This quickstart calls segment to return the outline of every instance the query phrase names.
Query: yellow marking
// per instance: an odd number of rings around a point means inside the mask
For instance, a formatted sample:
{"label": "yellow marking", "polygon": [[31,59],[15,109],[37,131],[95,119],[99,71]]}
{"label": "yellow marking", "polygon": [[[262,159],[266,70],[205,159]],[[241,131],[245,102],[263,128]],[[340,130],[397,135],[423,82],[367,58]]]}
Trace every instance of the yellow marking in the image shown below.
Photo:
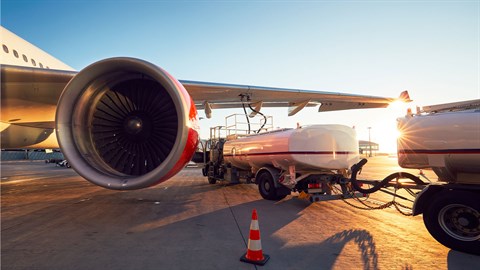
{"label": "yellow marking", "polygon": [[300,191],[298,198],[303,199],[309,199],[310,197],[311,196],[303,191],[301,193]]}

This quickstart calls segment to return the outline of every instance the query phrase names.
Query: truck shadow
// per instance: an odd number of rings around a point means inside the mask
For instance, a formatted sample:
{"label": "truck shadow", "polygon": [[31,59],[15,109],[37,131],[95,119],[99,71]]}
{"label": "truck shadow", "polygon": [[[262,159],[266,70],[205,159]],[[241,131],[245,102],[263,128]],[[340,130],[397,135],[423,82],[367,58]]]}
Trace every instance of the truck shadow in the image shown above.
{"label": "truck shadow", "polygon": [[276,250],[273,251],[280,257],[287,256],[290,254],[301,254],[295,263],[286,267],[284,261],[275,264],[283,269],[334,269],[339,257],[346,246],[351,243],[357,246],[358,250],[361,252],[360,257],[362,261],[363,265],[358,263],[357,257],[351,259],[355,269],[373,270],[378,269],[378,256],[375,243],[371,234],[365,230],[354,230],[353,229],[339,232],[319,243]]}
{"label": "truck shadow", "polygon": [[480,269],[480,256],[472,255],[474,254],[469,254],[453,250],[450,250],[447,257],[448,269],[467,269],[465,270],[471,269],[473,270]]}
{"label": "truck shadow", "polygon": [[338,249],[341,251],[346,244],[352,241],[357,245],[361,252],[361,256],[364,265],[363,269],[378,269],[378,255],[376,251],[375,243],[372,236],[368,231],[364,230],[347,230],[336,234],[324,241],[323,244],[331,248]]}
{"label": "truck shadow", "polygon": [[[264,253],[269,254],[272,259],[261,269],[333,269],[339,256],[347,256],[353,253],[355,257],[352,261],[356,269],[378,269],[378,256],[374,239],[368,231],[359,229],[343,230],[317,243],[312,243],[297,245],[291,245],[281,238],[277,236],[281,230],[296,221],[310,204],[298,200],[285,203],[259,200],[242,203],[208,213],[181,219],[182,213],[172,221],[172,216],[157,215],[157,217],[136,225],[128,237],[133,237],[157,239],[150,244],[157,247],[150,247],[162,253],[167,252],[171,256],[162,256],[161,262],[157,262],[157,265],[164,265],[174,264],[181,257],[207,258],[206,260],[196,259],[195,267],[199,269],[250,269],[248,265],[238,261],[241,255],[246,252],[249,235],[249,226],[251,218],[251,211],[254,207],[258,211],[262,237],[262,242],[265,249]],[[161,242],[166,243],[176,243],[176,247],[157,245]],[[309,232],[316,235],[320,233],[314,229]],[[349,245],[347,255],[341,253]],[[187,210],[183,206],[178,205],[179,209]],[[161,221],[166,218],[171,220],[169,222]],[[207,260],[213,256],[215,260]],[[180,254],[175,251],[178,247]],[[305,236],[305,231],[300,235]],[[352,244],[357,247],[352,249]]]}

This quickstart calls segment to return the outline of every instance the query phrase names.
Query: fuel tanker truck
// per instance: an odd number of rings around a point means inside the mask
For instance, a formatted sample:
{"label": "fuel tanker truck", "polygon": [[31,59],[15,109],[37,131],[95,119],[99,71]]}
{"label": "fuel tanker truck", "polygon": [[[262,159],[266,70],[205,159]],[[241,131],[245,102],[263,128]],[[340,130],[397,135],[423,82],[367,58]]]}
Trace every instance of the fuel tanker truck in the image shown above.
{"label": "fuel tanker truck", "polygon": [[280,200],[294,192],[307,197],[312,202],[350,198],[357,199],[387,187],[395,187],[395,189],[418,190],[419,192],[410,192],[414,197],[411,215],[423,214],[423,219],[427,229],[437,241],[452,249],[480,255],[480,100],[423,107],[414,114],[410,112],[404,117],[398,119],[398,128],[401,134],[398,140],[398,160],[401,167],[419,169],[431,168],[438,175],[438,181],[426,183],[418,177],[406,172],[395,172],[387,176],[382,180],[357,180],[357,174],[368,161],[360,158],[358,141],[354,129],[343,125],[315,125],[290,129],[274,130],[247,135],[232,134],[223,138],[215,137],[207,142],[209,154],[204,163],[203,173],[213,185],[219,180],[238,184],[241,180],[257,184],[260,195],[266,200]]}
{"label": "fuel tanker truck", "polygon": [[424,107],[415,114],[409,113],[404,117],[398,119],[398,129],[401,134],[398,140],[398,162],[401,167],[418,169],[431,168],[438,177],[438,182],[427,185],[416,197],[413,207],[413,215],[423,214],[423,219],[426,227],[435,239],[446,246],[457,250],[480,254],[480,99]]}
{"label": "fuel tanker truck", "polygon": [[290,194],[292,190],[304,191],[313,195],[311,199],[316,201],[323,200],[319,194],[327,187],[321,185],[334,180],[340,180],[345,177],[348,169],[359,161],[359,149],[355,131],[349,127],[341,125],[315,125],[293,129],[284,129],[239,137],[234,136],[227,139],[218,141],[210,152],[211,156],[210,162],[206,167],[209,182],[214,183],[218,180],[226,180],[236,184],[241,179],[258,184],[260,194],[264,199],[273,200],[279,200]]}

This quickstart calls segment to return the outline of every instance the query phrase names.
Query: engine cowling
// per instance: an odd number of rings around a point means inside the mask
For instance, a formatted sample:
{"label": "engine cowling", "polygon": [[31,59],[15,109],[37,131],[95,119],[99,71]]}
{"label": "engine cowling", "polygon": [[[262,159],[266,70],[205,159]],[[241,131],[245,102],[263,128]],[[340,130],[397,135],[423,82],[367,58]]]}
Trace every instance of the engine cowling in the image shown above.
{"label": "engine cowling", "polygon": [[56,129],[58,141],[63,153],[77,173],[93,183],[106,188],[119,190],[142,189],[163,182],[177,173],[189,162],[195,151],[198,141],[198,120],[196,108],[191,98],[180,82],[158,66],[142,60],[131,58],[110,58],[95,63],[80,71],[66,86],[58,102],[56,114]]}

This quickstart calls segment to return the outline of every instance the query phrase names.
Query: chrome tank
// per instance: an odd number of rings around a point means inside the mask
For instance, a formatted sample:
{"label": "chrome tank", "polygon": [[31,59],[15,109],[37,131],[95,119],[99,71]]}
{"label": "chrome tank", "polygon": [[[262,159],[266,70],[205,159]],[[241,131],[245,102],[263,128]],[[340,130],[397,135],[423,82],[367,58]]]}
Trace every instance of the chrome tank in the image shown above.
{"label": "chrome tank", "polygon": [[404,168],[433,168],[440,180],[452,182],[480,183],[480,110],[470,110],[468,111],[461,111],[408,116],[398,119],[398,129],[401,134],[398,140],[398,161],[400,166]]}
{"label": "chrome tank", "polygon": [[359,147],[355,130],[349,127],[341,125],[314,125],[301,128],[270,132],[252,135],[243,138],[227,141],[224,145],[223,152],[225,163],[230,163],[234,166],[242,169],[255,171],[264,166],[272,166],[284,170],[288,170],[289,166],[294,165],[297,171],[347,169],[359,161]]}

